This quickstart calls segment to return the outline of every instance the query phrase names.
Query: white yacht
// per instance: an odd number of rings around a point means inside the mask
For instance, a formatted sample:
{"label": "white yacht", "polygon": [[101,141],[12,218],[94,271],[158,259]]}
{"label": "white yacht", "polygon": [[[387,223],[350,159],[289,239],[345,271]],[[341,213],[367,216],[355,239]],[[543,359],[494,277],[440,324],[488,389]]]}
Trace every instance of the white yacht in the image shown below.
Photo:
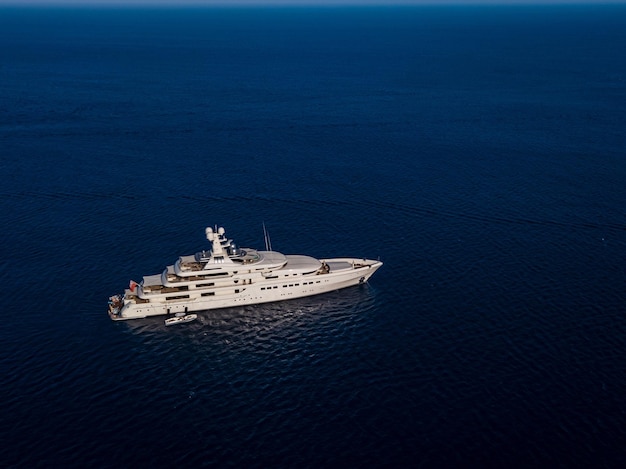
{"label": "white yacht", "polygon": [[132,281],[124,293],[109,298],[109,316],[114,320],[123,320],[160,315],[174,315],[187,312],[279,301],[309,296],[332,291],[366,282],[382,264],[381,261],[362,258],[341,258],[319,259],[303,255],[286,255],[272,250],[266,235],[266,250],[262,251],[248,248],[238,248],[231,239],[226,238],[224,228],[214,229],[209,227],[205,230],[207,239],[213,244],[211,250],[180,257],[173,265],[167,266],[161,274],[145,276],[140,284]]}

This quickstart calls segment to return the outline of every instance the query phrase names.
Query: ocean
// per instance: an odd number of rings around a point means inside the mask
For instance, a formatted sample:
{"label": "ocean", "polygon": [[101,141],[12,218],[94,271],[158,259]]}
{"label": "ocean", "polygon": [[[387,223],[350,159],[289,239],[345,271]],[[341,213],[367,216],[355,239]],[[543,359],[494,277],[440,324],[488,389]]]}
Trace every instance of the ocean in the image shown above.
{"label": "ocean", "polygon": [[[626,59],[626,5],[560,6],[237,8],[0,8],[0,279],[2,286],[0,348],[0,466],[14,467],[616,467],[626,458]],[[365,285],[294,301],[201,312],[196,322],[167,329],[161,317],[113,323],[107,315],[107,298],[186,255],[209,247],[203,228],[218,225],[241,246],[262,248],[265,223],[274,249],[289,254],[380,258],[385,264]]]}

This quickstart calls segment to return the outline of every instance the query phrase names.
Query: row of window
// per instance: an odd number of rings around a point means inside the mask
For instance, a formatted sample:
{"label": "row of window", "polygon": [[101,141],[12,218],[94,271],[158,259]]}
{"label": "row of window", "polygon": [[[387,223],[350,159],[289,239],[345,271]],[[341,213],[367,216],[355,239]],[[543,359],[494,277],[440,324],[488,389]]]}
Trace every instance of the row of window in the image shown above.
{"label": "row of window", "polygon": [[[189,299],[189,295],[180,295],[174,296],[166,297],[166,300]],[[283,288],[294,287],[300,286],[300,282],[295,284],[286,284],[282,285]],[[319,279],[318,281],[310,281],[301,283],[303,286],[310,285],[316,283],[320,283]],[[215,295],[215,292],[207,292],[201,294],[202,297],[213,296]],[[267,287],[261,287],[261,290],[266,290],[277,289],[279,286],[271,286]],[[235,293],[239,293],[240,291],[239,289],[235,289]]]}
{"label": "row of window", "polygon": [[[180,295],[178,296],[174,296],[166,297],[166,301],[168,300],[187,299],[191,297],[188,295]],[[202,297],[215,296],[215,292],[206,292],[201,294]],[[236,289],[235,288],[234,293],[240,293],[240,289]],[[270,288],[269,286],[268,289]]]}
{"label": "row of window", "polygon": [[[280,277],[278,275],[274,275],[272,276],[266,276],[267,279],[276,279]],[[310,271],[312,272],[308,272],[301,274],[304,275],[309,275],[314,273],[316,271]],[[293,273],[292,276],[297,276],[300,274],[296,273]],[[284,277],[288,277],[291,275],[289,274],[284,274]]]}
{"label": "row of window", "polygon": [[[295,284],[285,284],[281,286],[284,288],[298,286],[300,286],[300,282]],[[273,286],[271,287],[261,287],[261,290],[267,290],[276,289],[279,287],[277,286]],[[303,286],[312,284],[316,283],[320,283],[320,281],[312,281],[308,282],[303,282],[302,284]]]}

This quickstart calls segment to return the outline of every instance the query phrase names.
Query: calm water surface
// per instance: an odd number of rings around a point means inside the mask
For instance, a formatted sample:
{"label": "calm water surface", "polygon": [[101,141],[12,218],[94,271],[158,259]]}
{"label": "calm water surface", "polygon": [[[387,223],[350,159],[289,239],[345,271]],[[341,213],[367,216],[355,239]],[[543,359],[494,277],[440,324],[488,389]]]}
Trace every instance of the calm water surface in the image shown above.
{"label": "calm water surface", "polygon": [[[625,287],[626,229],[626,7],[486,7],[262,9],[0,9],[0,280],[3,285],[1,346],[0,462],[3,467],[271,466],[584,467],[618,466],[626,449]],[[196,322],[167,330],[161,317],[114,324],[106,314],[106,299],[143,275],[158,273],[179,256],[207,248],[203,227],[220,224],[240,246],[262,247],[264,221],[276,250],[296,254],[380,257],[385,263],[367,285],[302,300],[200,313]]]}

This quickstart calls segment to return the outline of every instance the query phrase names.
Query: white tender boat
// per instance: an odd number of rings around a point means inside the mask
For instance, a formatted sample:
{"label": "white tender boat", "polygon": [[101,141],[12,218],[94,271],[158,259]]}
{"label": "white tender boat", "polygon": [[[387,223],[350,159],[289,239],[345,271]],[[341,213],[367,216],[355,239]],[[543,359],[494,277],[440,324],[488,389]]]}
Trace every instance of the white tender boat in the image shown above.
{"label": "white tender boat", "polygon": [[190,322],[198,318],[196,314],[186,314],[188,315],[177,316],[169,318],[165,320],[165,326],[169,326],[177,324]]}
{"label": "white tender boat", "polygon": [[309,296],[337,290],[366,282],[383,263],[378,260],[359,258],[340,258],[318,259],[303,255],[286,255],[272,250],[266,236],[266,250],[260,251],[249,248],[239,249],[231,240],[226,238],[224,227],[214,230],[210,227],[205,230],[207,239],[212,243],[212,249],[181,257],[172,265],[167,266],[161,274],[145,276],[140,284],[132,281],[124,293],[109,298],[109,315],[114,320],[124,320],[144,317],[273,302]]}

